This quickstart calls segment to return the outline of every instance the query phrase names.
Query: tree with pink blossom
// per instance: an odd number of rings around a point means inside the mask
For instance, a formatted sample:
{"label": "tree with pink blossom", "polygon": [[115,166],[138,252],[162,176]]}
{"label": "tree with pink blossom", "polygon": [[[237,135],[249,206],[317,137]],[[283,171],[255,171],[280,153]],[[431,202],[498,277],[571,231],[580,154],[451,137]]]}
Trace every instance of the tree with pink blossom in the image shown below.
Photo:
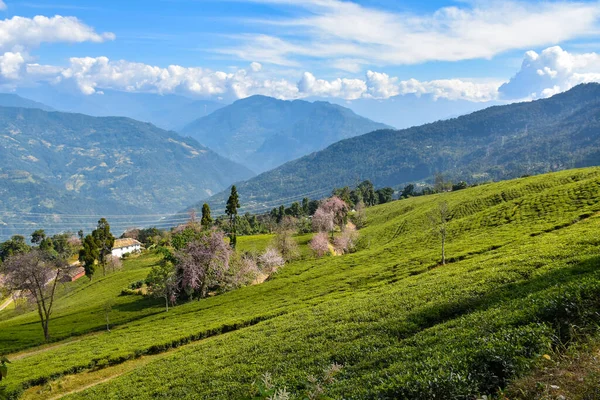
{"label": "tree with pink blossom", "polygon": [[192,298],[196,292],[201,297],[207,296],[208,288],[214,286],[223,281],[226,272],[229,268],[229,259],[232,251],[225,241],[225,235],[220,231],[216,230],[212,230],[199,238],[190,242],[181,250],[176,252],[175,256],[181,280],[181,288]]}
{"label": "tree with pink blossom", "polygon": [[310,247],[313,251],[317,257],[321,257],[329,252],[329,240],[328,236],[326,232],[317,232],[313,237],[309,244]]}
{"label": "tree with pink blossom", "polygon": [[338,255],[345,254],[353,250],[356,244],[358,237],[358,232],[353,224],[349,223],[345,230],[338,236],[334,238],[333,245],[336,252]]}
{"label": "tree with pink blossom", "polygon": [[335,226],[334,223],[334,216],[332,212],[326,211],[323,208],[319,207],[316,211],[312,218],[312,224],[314,232],[329,232],[333,231]]}
{"label": "tree with pink blossom", "polygon": [[275,271],[280,267],[281,267],[285,264],[285,260],[279,251],[273,247],[269,247],[258,259],[260,266],[263,272],[269,274]]}
{"label": "tree with pink blossom", "polygon": [[338,197],[337,196],[333,196],[322,203],[320,207],[326,212],[333,214],[333,220],[334,224],[340,227],[340,230],[343,230],[345,225],[349,208],[346,202],[345,202]]}

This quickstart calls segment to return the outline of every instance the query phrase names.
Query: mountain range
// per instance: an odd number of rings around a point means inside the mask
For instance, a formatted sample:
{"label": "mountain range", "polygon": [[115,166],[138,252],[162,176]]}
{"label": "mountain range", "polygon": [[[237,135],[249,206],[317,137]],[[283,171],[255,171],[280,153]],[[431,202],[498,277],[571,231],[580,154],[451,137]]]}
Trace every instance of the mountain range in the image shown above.
{"label": "mountain range", "polygon": [[[399,188],[406,184],[431,180],[436,172],[444,173],[451,179],[471,182],[505,179],[524,175],[600,164],[600,85],[595,83],[580,85],[570,90],[547,99],[493,107],[456,118],[402,130],[380,130],[338,142],[320,151],[290,162],[236,185],[246,211],[263,211],[281,204],[299,200],[304,196],[318,198],[326,195],[335,187],[350,186],[369,178],[377,187],[388,186]],[[228,190],[212,197],[209,201],[213,208],[221,209],[228,195]]]}
{"label": "mountain range", "polygon": [[[77,91],[72,91],[51,85],[40,85],[29,88],[20,88],[17,94],[44,104],[56,110],[68,112],[80,113],[95,116],[121,116],[152,123],[158,127],[169,130],[178,130],[200,117],[205,116],[225,105],[223,104],[207,100],[196,100],[183,96],[171,94],[139,93],[102,89],[91,95],[85,95]],[[26,106],[15,104],[4,104],[8,106]]]}
{"label": "mountain range", "polygon": [[225,157],[242,164],[257,172],[264,172],[292,160],[322,149],[340,140],[360,135],[378,129],[389,128],[389,126],[369,120],[356,114],[348,108],[322,101],[309,102],[301,100],[285,101],[258,95],[237,101],[191,123],[180,132],[191,137]]}
{"label": "mountain range", "polygon": [[[181,137],[177,133],[160,129],[151,124],[120,117],[100,117],[13,107],[0,107],[0,168],[4,171],[0,186],[4,190],[9,187],[9,195],[3,196],[1,212],[14,211],[59,214],[72,208],[71,201],[86,203],[85,209],[95,214],[160,213],[173,212],[198,199],[204,198],[223,189],[232,183],[252,176],[252,172],[246,168],[220,156],[192,139]],[[22,223],[17,214],[12,220],[0,219],[1,226]],[[22,195],[14,196],[16,190]]]}

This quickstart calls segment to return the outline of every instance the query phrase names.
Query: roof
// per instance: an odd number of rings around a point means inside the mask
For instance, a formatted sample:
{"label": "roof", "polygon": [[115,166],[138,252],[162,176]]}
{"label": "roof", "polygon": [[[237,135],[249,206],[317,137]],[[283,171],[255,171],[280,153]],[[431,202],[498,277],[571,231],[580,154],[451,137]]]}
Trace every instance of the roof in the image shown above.
{"label": "roof", "polygon": [[80,274],[85,273],[85,269],[83,267],[79,266],[80,267],[75,266],[70,268],[65,273],[65,275],[66,275],[72,279],[73,278]]}
{"label": "roof", "polygon": [[113,249],[117,249],[132,246],[138,245],[142,246],[140,242],[132,238],[125,238],[123,239],[115,239],[114,246],[113,244]]}

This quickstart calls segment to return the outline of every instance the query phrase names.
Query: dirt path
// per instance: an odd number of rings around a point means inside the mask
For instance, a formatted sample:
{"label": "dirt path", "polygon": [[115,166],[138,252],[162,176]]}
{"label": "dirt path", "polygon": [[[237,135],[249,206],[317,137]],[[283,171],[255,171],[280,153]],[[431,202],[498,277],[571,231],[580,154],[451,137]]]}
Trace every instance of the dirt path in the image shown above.
{"label": "dirt path", "polygon": [[22,400],[31,400],[43,398],[50,400],[57,400],[70,395],[84,391],[95,386],[103,384],[144,366],[149,363],[164,357],[178,349],[174,349],[167,352],[155,355],[145,356],[110,367],[98,370],[88,371],[73,375],[66,375],[56,380],[50,382],[44,385],[32,387],[26,390],[20,398]]}
{"label": "dirt path", "polygon": [[5,301],[1,304],[0,305],[0,311],[2,311],[10,305],[13,301],[13,300],[12,296]]}
{"label": "dirt path", "polygon": [[[54,345],[50,345],[31,351],[25,351],[6,356],[11,360],[17,360],[21,359],[41,353],[54,349],[58,348],[74,343],[81,341],[81,338],[76,340],[64,341]],[[90,335],[85,335],[88,336]]]}
{"label": "dirt path", "polygon": [[83,391],[95,386],[109,381],[122,375],[124,374],[122,373],[118,373],[120,374],[113,375],[87,385],[79,387],[76,389],[59,395],[54,397],[51,397],[47,400],[57,400],[69,395]]}

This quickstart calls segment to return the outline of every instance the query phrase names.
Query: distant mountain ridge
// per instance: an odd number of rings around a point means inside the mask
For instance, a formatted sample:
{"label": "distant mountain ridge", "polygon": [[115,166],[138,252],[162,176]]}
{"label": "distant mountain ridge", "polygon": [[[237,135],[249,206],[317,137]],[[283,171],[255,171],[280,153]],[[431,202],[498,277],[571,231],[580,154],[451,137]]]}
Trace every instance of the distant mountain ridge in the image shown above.
{"label": "distant mountain ridge", "polygon": [[55,111],[53,108],[42,103],[22,97],[16,94],[10,93],[0,93],[0,107],[8,107],[31,108],[35,108],[40,109],[46,111]]}
{"label": "distant mountain ridge", "polygon": [[[323,150],[290,162],[237,185],[238,192],[248,211],[264,210],[279,204],[299,200],[304,196],[325,196],[333,187],[351,186],[364,179],[370,179],[377,186],[392,186],[396,187],[429,179],[437,172],[444,172],[449,178],[470,181],[497,180],[570,168],[600,165],[600,84],[591,83],[580,85],[570,90],[547,99],[493,107],[464,116],[403,130],[380,130],[338,142]],[[221,210],[227,195],[225,191],[210,198],[208,203]]]}
{"label": "distant mountain ridge", "polygon": [[369,120],[356,114],[348,108],[322,101],[310,102],[301,100],[287,101],[256,95],[235,102],[193,122],[181,130],[182,134],[192,137],[223,156],[247,166],[257,172],[269,170],[286,162],[321,149],[335,142],[389,126]]}
{"label": "distant mountain ridge", "polygon": [[[223,189],[232,183],[252,176],[252,172],[242,166],[222,157],[190,138],[184,138],[174,132],[164,131],[151,124],[120,117],[91,117],[87,115],[45,111],[37,109],[0,107],[0,169],[12,172],[0,182],[0,188],[18,184],[23,196],[10,196],[3,198],[1,211],[44,209],[48,213],[60,213],[69,208],[70,200],[89,202],[83,209],[99,214],[109,211],[113,214],[134,213],[167,213],[176,211],[198,198],[204,198]],[[20,174],[26,178],[9,179]]]}
{"label": "distant mountain ridge", "polygon": [[72,92],[49,85],[42,85],[36,87],[19,89],[18,93],[24,96],[49,105],[57,110],[65,112],[83,113],[92,116],[119,116],[128,117],[139,121],[152,123],[158,127],[169,130],[178,130],[191,122],[224,106],[224,104],[208,100],[197,100],[174,94],[139,93],[97,88],[97,93],[90,95],[85,95],[79,92]]}

